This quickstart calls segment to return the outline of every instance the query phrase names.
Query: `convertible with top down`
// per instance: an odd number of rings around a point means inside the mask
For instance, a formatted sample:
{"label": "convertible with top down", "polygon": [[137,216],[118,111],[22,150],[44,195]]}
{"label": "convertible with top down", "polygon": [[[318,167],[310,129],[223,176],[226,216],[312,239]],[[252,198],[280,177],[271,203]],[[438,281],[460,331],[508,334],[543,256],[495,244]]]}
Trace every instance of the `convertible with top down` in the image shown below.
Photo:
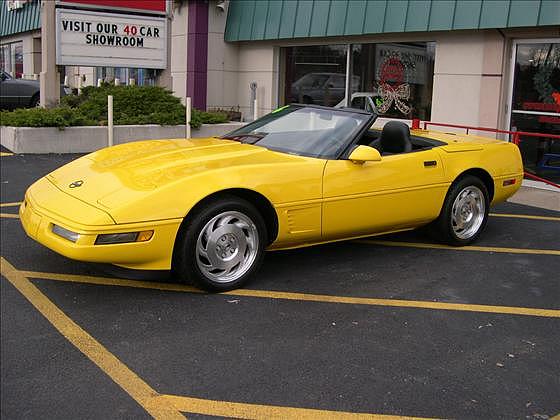
{"label": "convertible with top down", "polygon": [[479,237],[487,221],[489,207],[512,196],[519,189],[523,175],[522,160],[517,146],[511,143],[477,136],[409,129],[406,124],[396,121],[387,122],[381,131],[371,128],[377,115],[356,109],[300,105],[288,105],[222,137],[141,141],[118,145],[91,153],[61,167],[34,183],[28,190],[20,209],[21,221],[28,235],[54,251],[77,260],[108,263],[133,269],[172,270],[176,278],[211,291],[224,291],[242,286],[256,272],[266,250],[284,249],[413,229],[427,224],[442,242],[458,246],[469,244]]}

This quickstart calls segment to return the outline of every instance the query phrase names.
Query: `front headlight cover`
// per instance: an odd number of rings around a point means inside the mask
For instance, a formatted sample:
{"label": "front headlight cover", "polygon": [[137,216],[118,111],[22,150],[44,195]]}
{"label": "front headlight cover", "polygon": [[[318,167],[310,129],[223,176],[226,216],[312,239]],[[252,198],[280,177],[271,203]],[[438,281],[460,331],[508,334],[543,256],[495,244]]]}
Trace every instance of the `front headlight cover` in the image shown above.
{"label": "front headlight cover", "polygon": [[69,230],[55,224],[53,224],[52,227],[52,232],[57,235],[74,243],[75,243],[79,240],[80,234]]}

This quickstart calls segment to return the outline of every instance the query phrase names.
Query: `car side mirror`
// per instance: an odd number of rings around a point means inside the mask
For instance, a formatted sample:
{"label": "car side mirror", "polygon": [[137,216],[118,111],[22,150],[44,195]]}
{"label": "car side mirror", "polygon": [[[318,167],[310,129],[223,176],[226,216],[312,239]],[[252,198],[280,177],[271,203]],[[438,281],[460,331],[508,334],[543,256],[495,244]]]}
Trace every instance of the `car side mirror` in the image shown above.
{"label": "car side mirror", "polygon": [[353,162],[358,164],[362,164],[366,162],[375,161],[381,161],[381,156],[380,152],[376,149],[372,147],[363,145],[360,145],[354,149],[350,155],[348,159]]}

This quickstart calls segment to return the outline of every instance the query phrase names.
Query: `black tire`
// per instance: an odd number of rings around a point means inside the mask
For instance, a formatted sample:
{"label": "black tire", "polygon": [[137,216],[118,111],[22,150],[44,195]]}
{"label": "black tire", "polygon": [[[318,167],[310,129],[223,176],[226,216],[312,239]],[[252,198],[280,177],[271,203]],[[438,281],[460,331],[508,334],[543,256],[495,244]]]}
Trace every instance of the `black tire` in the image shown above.
{"label": "black tire", "polygon": [[[246,284],[257,271],[261,264],[264,256],[264,250],[267,243],[267,233],[264,220],[256,208],[249,202],[234,196],[227,195],[210,201],[187,216],[176,239],[173,268],[174,275],[182,282],[194,285],[209,292],[219,292],[239,288]],[[232,274],[225,271],[221,274],[221,268],[216,268],[214,274],[209,271],[214,266],[211,261],[217,258],[221,264],[233,264],[233,258],[242,260],[236,268],[232,268]],[[218,223],[233,217],[230,223],[224,223],[233,233],[223,232]],[[204,234],[200,235],[204,229],[206,233],[216,226],[211,235],[213,243]],[[230,262],[220,257],[219,252],[225,252],[224,257],[230,258],[229,251],[233,254]],[[214,218],[219,218],[211,226],[207,226]],[[200,249],[206,247],[206,258]],[[218,243],[225,237],[223,247]],[[247,246],[243,248],[243,239]],[[226,278],[232,276],[231,281]],[[238,226],[247,226],[242,229]],[[251,240],[247,238],[256,238]]]}
{"label": "black tire", "polygon": [[[470,175],[466,175],[455,181],[451,186],[447,194],[439,216],[432,224],[432,232],[436,238],[442,242],[455,246],[462,246],[467,245],[475,241],[479,236],[483,230],[488,220],[489,204],[489,196],[488,191],[485,185],[479,178]],[[465,228],[460,224],[454,223],[453,208],[455,203],[459,196],[463,194],[464,200],[459,199],[457,206],[457,210],[465,207],[465,213],[468,217],[469,208],[472,212],[473,222],[470,229]],[[460,206],[460,203],[465,201],[472,201],[464,206]],[[462,215],[458,214],[454,219],[460,219]],[[468,200],[469,191],[472,197]],[[482,210],[479,205],[484,205]]]}
{"label": "black tire", "polygon": [[29,104],[30,108],[35,108],[39,107],[40,103],[40,97],[39,93],[36,93],[31,99]]}
{"label": "black tire", "polygon": [[303,104],[313,104],[313,99],[309,96],[305,95],[307,96],[303,96],[302,101]]}

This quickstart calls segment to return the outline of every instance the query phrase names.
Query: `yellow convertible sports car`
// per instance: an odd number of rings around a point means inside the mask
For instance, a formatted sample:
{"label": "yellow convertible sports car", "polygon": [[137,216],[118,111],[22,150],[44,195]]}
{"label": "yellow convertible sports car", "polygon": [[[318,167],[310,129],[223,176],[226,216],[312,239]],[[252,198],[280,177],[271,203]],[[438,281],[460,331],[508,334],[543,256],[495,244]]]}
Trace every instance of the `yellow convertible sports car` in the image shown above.
{"label": "yellow convertible sports car", "polygon": [[173,269],[177,277],[211,291],[221,291],[240,287],[256,272],[266,249],[283,249],[412,229],[429,224],[442,241],[458,246],[470,243],[479,236],[486,223],[490,205],[505,200],[519,189],[524,172],[518,147],[512,143],[480,137],[410,129],[403,122],[391,121],[381,130],[370,130],[376,115],[350,108],[337,109],[317,106],[290,105],[281,108],[221,138],[145,141],[123,144],[86,155],[56,170],[33,184],[28,190],[20,210],[21,221],[28,235],[58,253],[77,260],[108,263],[135,269],[164,270]]}

